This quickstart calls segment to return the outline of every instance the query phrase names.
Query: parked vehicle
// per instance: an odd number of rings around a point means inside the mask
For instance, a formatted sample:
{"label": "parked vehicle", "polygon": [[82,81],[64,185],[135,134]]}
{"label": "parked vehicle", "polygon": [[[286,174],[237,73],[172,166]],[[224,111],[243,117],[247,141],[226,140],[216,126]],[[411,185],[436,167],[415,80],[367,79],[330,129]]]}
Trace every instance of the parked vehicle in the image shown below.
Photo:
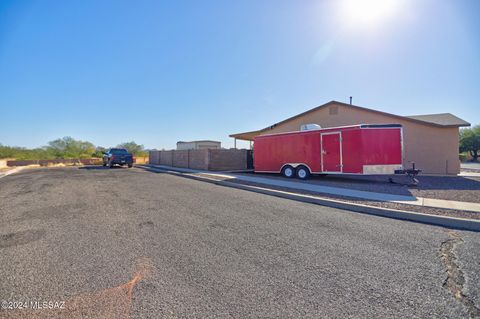
{"label": "parked vehicle", "polygon": [[306,180],[311,174],[361,174],[370,175],[403,174],[407,172],[403,169],[403,127],[399,124],[362,124],[349,126],[328,128],[323,129],[318,127],[311,129],[307,127],[300,131],[257,136],[254,141],[254,171],[261,173],[280,173],[286,177],[295,177]]}
{"label": "parked vehicle", "polygon": [[115,164],[123,166],[127,165],[130,169],[132,167],[135,160],[134,156],[125,149],[121,148],[112,148],[105,152],[105,153],[103,157],[103,166],[106,166],[113,167]]}

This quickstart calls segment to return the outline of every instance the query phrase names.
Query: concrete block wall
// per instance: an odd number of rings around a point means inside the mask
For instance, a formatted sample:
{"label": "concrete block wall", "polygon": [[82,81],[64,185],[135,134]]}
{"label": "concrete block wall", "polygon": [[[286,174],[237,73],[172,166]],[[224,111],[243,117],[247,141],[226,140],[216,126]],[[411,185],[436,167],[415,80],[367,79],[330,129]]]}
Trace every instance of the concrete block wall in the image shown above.
{"label": "concrete block wall", "polygon": [[232,149],[228,150],[222,149],[209,149],[209,170],[240,170],[247,169],[247,150],[242,150]]}
{"label": "concrete block wall", "polygon": [[173,162],[172,166],[176,167],[187,168],[189,167],[189,151],[187,150],[179,150],[173,152]]}
{"label": "concrete block wall", "polygon": [[173,151],[160,151],[160,157],[159,155],[160,163],[158,164],[162,165],[173,166]]}
{"label": "concrete block wall", "polygon": [[208,170],[209,168],[209,152],[208,148],[203,150],[190,150],[189,153],[189,168],[195,169]]}
{"label": "concrete block wall", "polygon": [[98,165],[102,164],[102,159],[98,158],[92,158],[88,159],[63,159],[41,160],[8,160],[6,165],[11,167],[24,166],[33,165],[48,166],[52,166],[60,164],[69,165],[76,165],[80,164],[87,165]]}
{"label": "concrete block wall", "polygon": [[240,150],[232,149],[228,150],[220,149],[204,149],[200,150],[181,150],[159,151],[150,151],[150,163],[153,164],[177,167],[187,168],[216,171],[227,170],[240,170],[247,169],[247,150]]}
{"label": "concrete block wall", "polygon": [[160,151],[150,151],[149,154],[149,162],[152,164],[160,164]]}

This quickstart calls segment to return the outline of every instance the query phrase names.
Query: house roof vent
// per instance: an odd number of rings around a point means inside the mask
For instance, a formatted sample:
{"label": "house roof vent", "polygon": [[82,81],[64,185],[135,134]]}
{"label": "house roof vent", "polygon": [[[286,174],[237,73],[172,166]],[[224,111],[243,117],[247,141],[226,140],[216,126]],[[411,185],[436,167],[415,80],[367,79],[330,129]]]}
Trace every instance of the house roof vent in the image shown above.
{"label": "house roof vent", "polygon": [[321,126],[317,124],[303,124],[300,126],[300,130],[303,131],[312,130],[316,130],[321,129]]}

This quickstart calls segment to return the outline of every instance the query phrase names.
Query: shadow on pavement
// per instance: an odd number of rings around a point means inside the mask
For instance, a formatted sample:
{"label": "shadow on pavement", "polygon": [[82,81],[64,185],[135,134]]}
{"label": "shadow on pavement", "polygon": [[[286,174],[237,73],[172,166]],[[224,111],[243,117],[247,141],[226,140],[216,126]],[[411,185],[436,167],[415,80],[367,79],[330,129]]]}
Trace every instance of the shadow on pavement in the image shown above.
{"label": "shadow on pavement", "polygon": [[83,166],[78,168],[78,169],[89,170],[104,170],[117,169],[121,169],[123,168],[127,169],[127,167],[115,166],[111,168],[107,166],[97,165],[93,165],[91,166]]}
{"label": "shadow on pavement", "polygon": [[168,172],[164,171],[161,171],[157,169],[150,168],[145,166],[134,166],[137,168],[153,173],[161,174],[165,174]]}

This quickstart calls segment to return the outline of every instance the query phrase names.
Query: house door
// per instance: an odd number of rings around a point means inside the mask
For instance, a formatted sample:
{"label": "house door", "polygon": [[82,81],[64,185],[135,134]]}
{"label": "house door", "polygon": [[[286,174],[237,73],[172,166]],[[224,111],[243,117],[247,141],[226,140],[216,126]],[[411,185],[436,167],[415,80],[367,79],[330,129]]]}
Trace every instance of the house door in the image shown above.
{"label": "house door", "polygon": [[342,161],[341,132],[335,132],[333,133],[325,133],[321,135],[322,161],[322,171],[327,172],[342,172]]}

